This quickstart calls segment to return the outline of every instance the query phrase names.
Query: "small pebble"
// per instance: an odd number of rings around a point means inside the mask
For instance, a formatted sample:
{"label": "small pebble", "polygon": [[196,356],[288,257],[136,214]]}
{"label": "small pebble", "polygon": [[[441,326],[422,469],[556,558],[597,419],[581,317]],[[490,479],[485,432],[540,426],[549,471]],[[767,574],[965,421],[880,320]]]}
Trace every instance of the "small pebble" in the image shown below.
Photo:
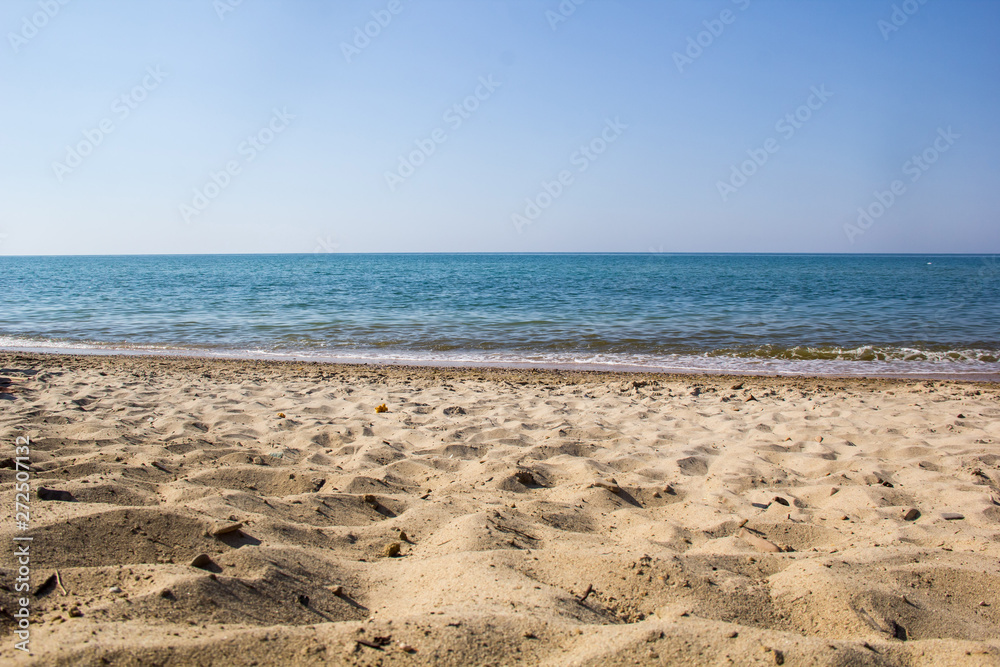
{"label": "small pebble", "polygon": [[59,490],[50,489],[43,487],[39,487],[36,492],[39,499],[46,501],[53,501],[72,502],[75,500],[71,492]]}
{"label": "small pebble", "polygon": [[915,508],[911,508],[904,513],[903,518],[906,521],[913,521],[920,517],[921,513]]}
{"label": "small pebble", "polygon": [[111,586],[108,590],[109,593],[114,594],[118,594],[122,593],[122,589],[120,587],[116,586]]}
{"label": "small pebble", "polygon": [[84,615],[82,611],[78,607],[74,607],[68,611],[68,616],[76,618],[81,617]]}
{"label": "small pebble", "polygon": [[946,520],[961,520],[965,518],[963,514],[952,512],[944,512],[940,515]]}
{"label": "small pebble", "polygon": [[608,480],[595,482],[592,487],[602,488],[612,493],[616,494],[620,492],[621,490],[616,481],[613,478]]}
{"label": "small pebble", "polygon": [[394,542],[387,545],[384,550],[384,555],[387,557],[395,557],[400,554],[401,546],[399,542]]}
{"label": "small pebble", "polygon": [[243,526],[243,522],[235,522],[231,523],[220,523],[213,525],[210,531],[210,536],[219,536],[231,533],[240,530]]}
{"label": "small pebble", "polygon": [[190,563],[190,566],[203,569],[208,565],[213,564],[211,558],[206,554],[202,553],[194,557]]}

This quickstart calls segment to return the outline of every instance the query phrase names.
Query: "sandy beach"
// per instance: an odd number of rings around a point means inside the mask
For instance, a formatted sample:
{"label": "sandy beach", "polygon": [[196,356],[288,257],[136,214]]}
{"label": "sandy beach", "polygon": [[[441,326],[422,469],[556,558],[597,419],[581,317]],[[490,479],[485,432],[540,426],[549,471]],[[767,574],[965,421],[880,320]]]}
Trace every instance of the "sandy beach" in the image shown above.
{"label": "sandy beach", "polygon": [[[37,665],[382,664],[1000,665],[1000,388],[997,384],[948,381],[647,375],[588,372],[328,365],[254,361],[3,353],[0,357],[0,487],[3,499],[0,663]],[[16,650],[15,536],[31,535],[30,655]],[[15,525],[15,439],[30,437],[30,531]]]}

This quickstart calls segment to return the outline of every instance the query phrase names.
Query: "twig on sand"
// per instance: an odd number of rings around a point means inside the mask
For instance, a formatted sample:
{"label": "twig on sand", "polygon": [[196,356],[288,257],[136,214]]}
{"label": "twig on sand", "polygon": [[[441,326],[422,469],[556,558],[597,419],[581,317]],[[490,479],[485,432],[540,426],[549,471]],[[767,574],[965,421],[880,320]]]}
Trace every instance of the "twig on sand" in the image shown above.
{"label": "twig on sand", "polygon": [[592,584],[588,584],[583,594],[578,597],[578,601],[582,603],[586,600],[593,590]]}
{"label": "twig on sand", "polygon": [[66,590],[61,581],[61,578],[58,570],[55,571],[56,582],[61,590],[63,595],[65,596],[69,595],[68,591]]}

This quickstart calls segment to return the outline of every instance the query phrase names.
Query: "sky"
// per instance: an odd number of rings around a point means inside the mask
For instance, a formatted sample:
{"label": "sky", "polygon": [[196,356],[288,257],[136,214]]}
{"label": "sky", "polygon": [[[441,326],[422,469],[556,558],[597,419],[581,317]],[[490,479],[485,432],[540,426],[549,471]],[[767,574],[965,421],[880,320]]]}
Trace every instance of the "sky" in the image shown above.
{"label": "sky", "polygon": [[910,252],[997,253],[1000,249],[1000,44],[1000,3],[993,0],[372,0],[3,0],[0,11],[0,255],[322,252]]}

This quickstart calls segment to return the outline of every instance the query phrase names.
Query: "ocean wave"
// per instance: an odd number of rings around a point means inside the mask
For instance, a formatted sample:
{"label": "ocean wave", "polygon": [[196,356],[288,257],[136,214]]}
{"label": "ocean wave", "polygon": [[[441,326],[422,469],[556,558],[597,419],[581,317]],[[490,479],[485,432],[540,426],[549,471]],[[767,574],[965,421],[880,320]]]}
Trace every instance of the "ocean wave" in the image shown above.
{"label": "ocean wave", "polygon": [[713,356],[731,356],[739,358],[753,358],[795,360],[877,361],[922,362],[972,362],[995,363],[1000,361],[1000,351],[988,349],[938,349],[932,350],[909,347],[898,347],[865,345],[852,348],[798,346],[790,348],[780,348],[772,346],[766,346],[750,350],[718,350],[707,353]]}
{"label": "ocean wave", "polygon": [[576,369],[688,373],[873,376],[974,376],[1000,380],[1000,351],[987,349],[958,349],[924,350],[916,348],[883,346],[861,346],[853,348],[799,346],[791,348],[765,346],[752,349],[713,350],[700,353],[631,354],[617,353],[585,353],[578,351],[483,351],[461,350],[439,351],[403,349],[325,349],[270,346],[208,347],[162,344],[135,344],[118,342],[74,341],[0,336],[0,350],[35,352],[97,354],[132,354],[311,361],[320,362],[460,366],[542,367]]}

